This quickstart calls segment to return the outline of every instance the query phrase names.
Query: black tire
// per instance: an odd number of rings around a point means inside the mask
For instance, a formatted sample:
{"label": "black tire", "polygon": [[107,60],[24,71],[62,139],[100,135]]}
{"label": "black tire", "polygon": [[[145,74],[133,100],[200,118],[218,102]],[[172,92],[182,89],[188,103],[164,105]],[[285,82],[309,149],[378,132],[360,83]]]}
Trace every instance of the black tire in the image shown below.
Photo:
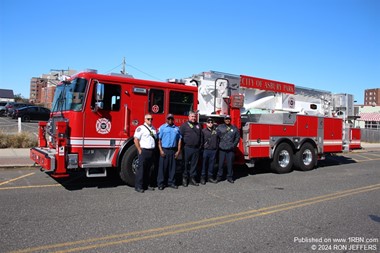
{"label": "black tire", "polygon": [[302,171],[308,171],[314,169],[317,164],[317,151],[315,147],[310,143],[304,143],[298,151],[297,152],[296,151],[294,164],[296,168]]}
{"label": "black tire", "polygon": [[120,173],[119,173],[121,180],[131,187],[134,187],[135,183],[135,174],[137,170],[138,166],[138,153],[137,149],[134,144],[124,153],[122,160],[120,168]]}
{"label": "black tire", "polygon": [[279,174],[288,173],[292,171],[293,164],[294,160],[294,156],[293,151],[289,144],[285,143],[280,143],[277,147],[274,153],[274,155],[271,162],[271,169],[275,172]]}
{"label": "black tire", "polygon": [[22,121],[25,122],[29,122],[30,120],[30,116],[29,115],[25,115],[22,117]]}

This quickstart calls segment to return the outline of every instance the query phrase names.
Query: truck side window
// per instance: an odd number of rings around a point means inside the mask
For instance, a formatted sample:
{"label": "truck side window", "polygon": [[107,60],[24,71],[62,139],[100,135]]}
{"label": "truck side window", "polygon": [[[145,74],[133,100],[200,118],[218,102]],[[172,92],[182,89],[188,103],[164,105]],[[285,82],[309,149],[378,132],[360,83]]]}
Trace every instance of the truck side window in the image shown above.
{"label": "truck side window", "polygon": [[162,90],[154,89],[150,89],[149,94],[149,112],[154,114],[163,113],[164,113],[164,91]]}
{"label": "truck side window", "polygon": [[114,111],[119,111],[120,109],[121,89],[120,85],[112,84],[105,84],[104,87],[104,96],[103,103],[104,101],[103,110]]}
{"label": "truck side window", "polygon": [[169,113],[171,113],[177,115],[187,115],[190,110],[191,112],[194,108],[193,109],[194,101],[194,97],[193,93],[183,92],[174,91],[170,91],[169,100]]}

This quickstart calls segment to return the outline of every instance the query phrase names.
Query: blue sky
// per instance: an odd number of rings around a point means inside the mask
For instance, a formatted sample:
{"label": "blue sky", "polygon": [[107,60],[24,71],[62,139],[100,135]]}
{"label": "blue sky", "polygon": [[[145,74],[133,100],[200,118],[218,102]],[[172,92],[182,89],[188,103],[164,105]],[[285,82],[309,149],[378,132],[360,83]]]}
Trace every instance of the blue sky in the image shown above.
{"label": "blue sky", "polygon": [[32,1],[0,0],[0,88],[12,90],[28,99],[30,79],[54,69],[69,69],[82,70],[88,68],[96,69],[101,73],[121,71],[120,64],[125,56],[127,63],[127,71],[137,78],[156,80],[187,77],[204,71],[213,70],[237,74],[241,74],[292,83],[301,86],[331,91],[335,93],[352,93],[359,104],[363,103],[364,89],[380,87],[380,0],[240,0],[198,1],[159,0],[153,1],[112,0],[104,1],[74,0],[58,1],[38,0]]}

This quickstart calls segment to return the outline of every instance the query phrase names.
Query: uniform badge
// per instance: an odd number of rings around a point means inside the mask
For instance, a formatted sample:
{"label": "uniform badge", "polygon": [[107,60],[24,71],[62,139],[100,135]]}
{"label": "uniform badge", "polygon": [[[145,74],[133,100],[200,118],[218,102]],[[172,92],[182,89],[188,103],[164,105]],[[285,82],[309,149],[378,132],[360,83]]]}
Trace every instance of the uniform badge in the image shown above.
{"label": "uniform badge", "polygon": [[141,131],[141,128],[139,126],[136,131],[139,132]]}

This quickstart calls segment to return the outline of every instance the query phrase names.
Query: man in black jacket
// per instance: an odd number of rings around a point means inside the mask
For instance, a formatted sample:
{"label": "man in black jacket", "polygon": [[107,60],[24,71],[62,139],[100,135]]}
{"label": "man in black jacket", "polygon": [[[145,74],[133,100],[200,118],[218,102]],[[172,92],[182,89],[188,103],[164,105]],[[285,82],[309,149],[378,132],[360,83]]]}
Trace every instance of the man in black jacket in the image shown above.
{"label": "man in black jacket", "polygon": [[190,176],[190,184],[197,186],[200,184],[197,181],[197,166],[199,158],[199,154],[201,142],[201,138],[202,132],[201,128],[197,121],[197,114],[192,111],[189,114],[189,120],[180,126],[180,132],[182,136],[182,140],[184,145],[184,157],[183,180],[183,186],[187,187],[189,182],[188,179]]}
{"label": "man in black jacket", "polygon": [[219,139],[219,165],[217,177],[218,182],[222,180],[223,174],[223,168],[224,162],[226,159],[227,171],[227,181],[234,184],[233,173],[233,165],[235,153],[235,148],[238,144],[240,139],[239,129],[231,124],[231,119],[230,115],[226,115],[224,119],[224,124],[219,125],[217,128],[217,132]]}
{"label": "man in black jacket", "polygon": [[202,141],[203,155],[202,166],[201,179],[200,183],[204,185],[207,181],[213,183],[218,182],[214,178],[214,167],[216,155],[218,147],[218,138],[216,130],[214,126],[214,122],[212,118],[208,118],[206,123],[207,127],[202,130],[203,135],[202,136]]}

